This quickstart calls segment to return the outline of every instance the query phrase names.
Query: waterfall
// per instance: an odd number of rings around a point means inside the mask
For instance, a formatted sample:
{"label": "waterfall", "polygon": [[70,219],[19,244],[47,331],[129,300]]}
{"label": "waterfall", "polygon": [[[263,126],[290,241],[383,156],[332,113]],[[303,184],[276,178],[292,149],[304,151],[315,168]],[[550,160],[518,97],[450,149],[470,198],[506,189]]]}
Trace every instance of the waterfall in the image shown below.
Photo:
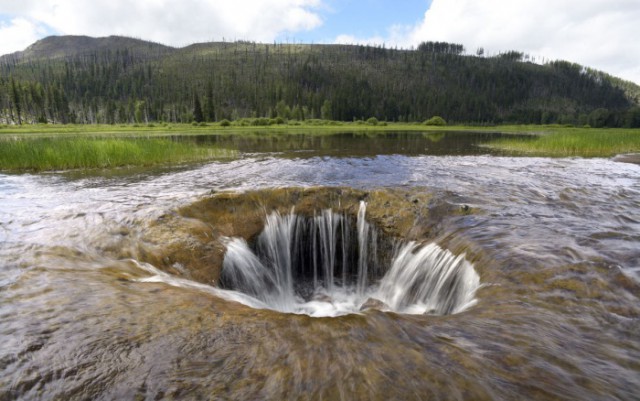
{"label": "waterfall", "polygon": [[271,305],[278,310],[285,310],[288,306],[295,302],[293,290],[288,291],[289,286],[279,281],[273,269],[266,268],[262,262],[252,251],[244,239],[238,238],[224,238],[227,249],[223,263],[224,280],[233,283],[233,288],[238,291],[253,297],[267,305]]}
{"label": "waterfall", "polygon": [[275,278],[275,283],[284,294],[293,294],[293,277],[292,250],[295,243],[298,223],[298,217],[293,212],[282,217],[277,211],[267,216],[265,227],[258,239],[259,255]]}
{"label": "waterfall", "polygon": [[366,208],[366,203],[361,200],[357,217],[358,245],[359,252],[358,259],[358,273],[357,290],[358,294],[363,294],[367,284],[368,262],[367,258],[368,256],[368,252],[369,223],[365,220]]}
{"label": "waterfall", "polygon": [[423,246],[410,241],[396,252],[391,268],[382,279],[376,296],[392,309],[397,311],[438,314],[442,315],[456,313],[470,307],[474,302],[475,291],[480,285],[479,277],[471,265],[465,258],[464,254],[457,256],[433,243]]}
{"label": "waterfall", "polygon": [[337,236],[339,226],[346,226],[343,222],[342,216],[334,213],[330,210],[324,210],[321,215],[314,218],[314,223],[317,229],[313,231],[318,233],[319,237],[322,266],[322,270],[325,280],[324,285],[329,292],[333,291],[334,279],[334,272],[336,264],[336,258]]}
{"label": "waterfall", "polygon": [[361,202],[355,221],[346,214],[339,214],[329,209],[323,210],[310,218],[292,213],[284,215],[274,212],[266,216],[264,229],[251,247],[244,239],[235,238],[225,239],[226,251],[221,278],[222,287],[251,296],[269,308],[283,312],[304,313],[314,316],[334,316],[347,313],[357,313],[364,306],[376,302],[378,309],[407,313],[451,314],[459,312],[474,304],[475,291],[480,284],[478,275],[464,255],[456,256],[435,244],[421,245],[411,242],[398,246],[386,275],[379,277],[378,232],[366,219],[366,202]]}

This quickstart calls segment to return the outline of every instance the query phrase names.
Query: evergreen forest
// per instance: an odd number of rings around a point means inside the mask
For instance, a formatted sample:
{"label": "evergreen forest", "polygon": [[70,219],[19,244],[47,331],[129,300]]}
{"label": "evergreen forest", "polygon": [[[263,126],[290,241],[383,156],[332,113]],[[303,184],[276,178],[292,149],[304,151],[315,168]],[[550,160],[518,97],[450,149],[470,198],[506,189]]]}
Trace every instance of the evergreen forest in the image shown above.
{"label": "evergreen forest", "polygon": [[222,42],[195,44],[182,49],[125,37],[94,38],[79,36],[61,36],[42,39],[23,51],[0,57],[0,124],[58,123],[97,124],[148,124],[154,122],[212,122],[226,120],[277,118],[292,120],[322,119],[344,121],[365,120],[372,117],[388,122],[421,122],[435,116],[441,116],[450,123],[488,125],[504,123],[589,125],[595,127],[640,127],[640,86],[570,62],[556,61],[540,64],[532,62],[523,53],[512,51],[489,57],[480,52],[469,56],[462,45],[437,42],[423,43],[415,49],[393,49],[382,46],[345,45],[263,44],[251,42]]}

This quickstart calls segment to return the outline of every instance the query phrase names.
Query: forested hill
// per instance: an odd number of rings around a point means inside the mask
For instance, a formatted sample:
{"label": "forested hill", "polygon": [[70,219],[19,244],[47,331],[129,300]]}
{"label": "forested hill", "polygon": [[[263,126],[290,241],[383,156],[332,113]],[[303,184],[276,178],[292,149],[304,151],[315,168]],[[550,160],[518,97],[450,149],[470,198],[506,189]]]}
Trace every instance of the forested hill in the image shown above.
{"label": "forested hill", "polygon": [[181,49],[124,37],[93,38],[73,36],[43,38],[24,51],[0,57],[0,123],[145,123],[155,121],[177,122],[234,120],[245,117],[279,117],[298,120],[316,118],[348,121],[373,117],[388,121],[422,121],[437,114],[452,122],[488,124],[497,123],[556,123],[601,126],[640,126],[639,86],[572,63],[559,61],[540,65],[528,62],[522,54],[514,51],[491,57],[465,55],[461,45],[427,42],[412,50],[387,49],[383,47],[336,45],[266,44],[244,42],[195,44]]}

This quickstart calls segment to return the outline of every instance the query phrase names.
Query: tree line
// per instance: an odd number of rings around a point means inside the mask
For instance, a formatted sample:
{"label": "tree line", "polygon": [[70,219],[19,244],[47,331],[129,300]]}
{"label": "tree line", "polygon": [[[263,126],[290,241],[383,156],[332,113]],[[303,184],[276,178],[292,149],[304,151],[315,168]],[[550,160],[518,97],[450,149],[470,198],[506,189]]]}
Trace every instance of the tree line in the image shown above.
{"label": "tree line", "polygon": [[[29,50],[0,58],[0,122],[11,124],[40,123],[120,124],[127,123],[214,121],[264,117],[301,120],[318,118],[345,121],[362,120],[372,117],[382,121],[419,122],[438,114],[450,122],[473,124],[520,123],[548,124],[552,123],[614,127],[640,127],[640,109],[634,94],[640,93],[637,86],[575,64],[559,61],[539,65],[523,61],[523,53],[509,52],[493,57],[465,54],[463,45],[438,42],[424,42],[416,50],[390,49],[380,46],[269,44],[245,42],[199,44],[177,49],[127,38],[103,38],[92,48],[85,37],[82,52],[60,53],[60,37],[39,41],[37,53]],[[74,38],[63,37],[66,50]]]}

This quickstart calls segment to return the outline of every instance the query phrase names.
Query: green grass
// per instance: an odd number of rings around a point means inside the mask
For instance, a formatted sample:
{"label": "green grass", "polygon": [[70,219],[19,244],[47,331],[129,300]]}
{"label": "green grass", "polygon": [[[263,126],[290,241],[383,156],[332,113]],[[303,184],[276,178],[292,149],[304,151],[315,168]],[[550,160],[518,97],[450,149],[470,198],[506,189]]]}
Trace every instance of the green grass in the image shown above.
{"label": "green grass", "polygon": [[[211,133],[220,134],[232,134],[261,131],[293,132],[297,133],[304,132],[368,131],[423,131],[436,129],[417,123],[389,123],[385,125],[370,125],[363,122],[344,122],[320,120],[309,120],[301,122],[291,121],[287,124],[254,125],[252,118],[233,121],[229,127],[224,127],[217,123],[210,123],[194,125],[190,124],[161,124],[139,125],[64,125],[42,124],[15,126],[0,125],[0,138],[11,135],[44,136],[94,135],[107,136],[134,136],[199,135]],[[447,129],[449,127],[439,127]]]}
{"label": "green grass", "polygon": [[25,171],[37,171],[100,168],[110,168],[126,166],[149,166],[159,164],[193,162],[224,158],[236,157],[235,151],[201,146],[188,142],[176,142],[169,139],[157,138],[85,138],[81,137],[71,138],[67,137],[57,138],[31,138],[18,137],[0,140],[0,170]]}
{"label": "green grass", "polygon": [[548,128],[547,132],[541,133],[533,138],[520,139],[514,138],[506,138],[494,141],[489,144],[491,147],[519,154],[558,157],[609,157],[618,154],[640,152],[640,129],[592,129],[570,128]]}

